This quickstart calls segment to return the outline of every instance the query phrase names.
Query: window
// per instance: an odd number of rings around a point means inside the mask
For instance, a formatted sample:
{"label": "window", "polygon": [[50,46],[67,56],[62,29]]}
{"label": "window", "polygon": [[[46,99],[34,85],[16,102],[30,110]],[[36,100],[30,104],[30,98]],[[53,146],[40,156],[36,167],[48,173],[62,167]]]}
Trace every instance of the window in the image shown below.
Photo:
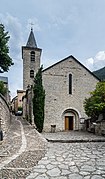
{"label": "window", "polygon": [[31,51],[31,61],[34,62],[35,60],[35,52],[33,51]]}
{"label": "window", "polygon": [[69,94],[72,94],[72,74],[69,74]]}
{"label": "window", "polygon": [[34,78],[34,70],[30,70],[30,78]]}

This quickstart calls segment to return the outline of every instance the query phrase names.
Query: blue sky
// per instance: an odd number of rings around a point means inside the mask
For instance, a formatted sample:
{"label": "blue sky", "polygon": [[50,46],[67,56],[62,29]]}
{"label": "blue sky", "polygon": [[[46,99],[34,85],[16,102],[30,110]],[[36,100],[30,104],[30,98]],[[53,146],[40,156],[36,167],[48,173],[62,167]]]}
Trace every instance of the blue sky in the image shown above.
{"label": "blue sky", "polygon": [[45,68],[66,57],[72,55],[76,58],[88,68],[92,71],[99,69],[105,66],[105,0],[37,0],[1,0],[0,3],[0,23],[3,23],[5,26],[5,30],[9,32],[10,38],[9,44],[10,50],[10,55],[14,62],[14,66],[11,67],[8,73],[1,74],[5,76],[9,77],[9,87],[13,98],[16,94],[16,89],[22,89],[23,84],[22,75],[22,67],[21,46],[26,45],[30,31],[31,27],[30,23],[32,22],[34,24],[33,28],[38,47],[43,49],[41,60],[41,62]]}

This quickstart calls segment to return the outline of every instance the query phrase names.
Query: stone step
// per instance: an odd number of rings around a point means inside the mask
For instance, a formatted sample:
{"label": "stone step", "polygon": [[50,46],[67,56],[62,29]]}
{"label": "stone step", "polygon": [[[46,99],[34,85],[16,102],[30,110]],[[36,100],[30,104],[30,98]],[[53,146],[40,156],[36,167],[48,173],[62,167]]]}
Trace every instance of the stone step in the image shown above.
{"label": "stone step", "polygon": [[46,138],[47,141],[53,143],[79,143],[92,142],[105,142],[105,139],[79,139],[81,140],[77,139],[78,140],[74,139],[69,140],[57,139],[59,140],[52,139],[48,139]]}

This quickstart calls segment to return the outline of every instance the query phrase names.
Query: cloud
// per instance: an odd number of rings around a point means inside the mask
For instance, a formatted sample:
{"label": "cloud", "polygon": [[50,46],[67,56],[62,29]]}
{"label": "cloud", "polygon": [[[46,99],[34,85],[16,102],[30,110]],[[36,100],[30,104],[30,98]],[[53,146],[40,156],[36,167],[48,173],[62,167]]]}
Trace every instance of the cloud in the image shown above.
{"label": "cloud", "polygon": [[101,51],[97,53],[95,57],[96,62],[105,61],[105,51]]}
{"label": "cloud", "polygon": [[104,67],[105,65],[105,51],[100,51],[95,55],[96,56],[92,58],[92,57],[86,60],[85,65],[92,71],[94,71]]}
{"label": "cloud", "polygon": [[[10,14],[7,13],[6,15],[2,14],[0,14],[0,23],[4,24],[5,28],[5,32],[6,31],[10,32],[7,34],[10,35],[9,44],[10,49],[9,50],[10,57],[13,59],[14,65],[10,67],[10,69],[8,73],[6,73],[0,74],[0,75],[4,76],[8,76],[9,80],[9,87],[10,93],[12,97],[12,98],[17,95],[16,93],[17,89],[22,89],[23,80],[22,58],[21,52],[21,48],[26,40],[23,39],[27,36],[27,31],[28,33],[31,26],[30,22],[34,24],[34,27],[33,27],[35,31],[40,31],[41,29],[39,25],[38,19],[34,18],[32,18],[28,19],[26,28],[23,30],[24,26],[23,28],[22,25],[18,18],[15,17]],[[23,33],[24,31],[24,35]]]}
{"label": "cloud", "polygon": [[10,50],[10,54],[12,57],[14,61],[14,62],[18,63],[16,62],[20,60],[20,48],[23,43],[23,37],[22,30],[22,26],[18,19],[19,18],[14,17],[11,15],[7,13],[6,15],[0,14],[1,23],[3,23],[5,27],[5,30],[8,31],[9,36],[10,34],[9,44]]}
{"label": "cloud", "polygon": [[94,59],[92,58],[90,58],[86,60],[85,65],[88,69],[92,70],[93,69],[93,65]]}
{"label": "cloud", "polygon": [[0,22],[1,21],[0,23],[4,24],[5,28],[5,31],[8,31],[8,35],[10,35],[9,44],[10,50],[9,48],[10,56],[13,59],[14,65],[10,67],[10,69],[8,73],[6,73],[0,74],[0,75],[4,76],[8,76],[9,80],[9,90],[11,91],[11,95],[13,98],[16,94],[17,89],[21,89],[22,87],[22,66],[21,51],[21,47],[23,43],[23,40],[22,27],[21,23],[20,23],[18,18],[11,16],[13,15],[7,14],[6,15],[0,14],[0,20],[1,18]]}
{"label": "cloud", "polygon": [[[27,26],[26,26],[25,30],[22,28],[24,28],[18,18],[11,15],[12,14],[7,13],[5,14],[0,14],[0,23],[4,24],[5,28],[5,31],[8,31],[8,35],[10,36],[9,43],[10,44],[8,44],[10,48],[9,51],[10,57],[13,59],[14,65],[10,67],[10,70],[6,73],[0,74],[2,76],[8,76],[9,80],[9,87],[10,93],[12,97],[12,98],[17,95],[16,93],[17,89],[22,89],[23,80],[22,58],[21,52],[21,48],[26,40],[23,39],[26,38],[28,32],[29,32],[31,25],[30,23],[33,23],[34,25],[34,27],[33,27],[35,31],[40,31],[41,29],[39,25],[38,19],[36,18],[29,18],[27,22]],[[24,32],[24,35],[23,33]]]}
{"label": "cloud", "polygon": [[[92,71],[100,68],[105,66],[105,51],[100,51],[103,47],[105,43],[103,38],[105,29],[104,25],[105,15],[104,7],[105,1],[104,4],[100,3],[93,1],[87,0],[86,2],[82,0],[78,1],[72,0],[67,0],[67,3],[65,3],[65,0],[61,0],[59,5],[59,0],[41,0],[41,6],[39,1],[33,0],[30,2],[25,2],[24,14],[23,12],[23,8],[22,4],[24,0],[21,2],[15,2],[14,1],[6,6],[3,0],[4,6],[4,14],[0,14],[0,20],[5,26],[6,31],[9,31],[10,38],[9,42],[10,50],[10,55],[14,62],[14,66],[10,67],[10,71],[5,75],[9,77],[10,92],[11,90],[13,97],[17,89],[22,89],[22,79],[23,81],[22,73],[21,46],[25,45],[30,32],[31,24],[29,23],[34,23],[33,28],[35,32],[36,41],[38,41],[40,47],[42,47],[43,51],[42,64],[43,62],[45,68],[68,55],[72,54],[80,59],[86,59],[84,63]],[[3,7],[1,4],[1,12],[3,12]],[[94,57],[91,55],[96,53],[98,52]],[[5,13],[5,12],[10,12],[9,14]],[[90,58],[86,58],[90,55]]]}

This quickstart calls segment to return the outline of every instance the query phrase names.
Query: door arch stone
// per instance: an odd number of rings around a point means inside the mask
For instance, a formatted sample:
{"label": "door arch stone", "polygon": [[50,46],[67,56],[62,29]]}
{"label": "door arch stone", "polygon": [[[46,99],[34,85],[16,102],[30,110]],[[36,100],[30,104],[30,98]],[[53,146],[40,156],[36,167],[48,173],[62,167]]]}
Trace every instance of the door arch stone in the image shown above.
{"label": "door arch stone", "polygon": [[79,130],[79,121],[80,115],[76,110],[72,109],[66,109],[63,113],[62,117],[63,117],[64,130]]}

